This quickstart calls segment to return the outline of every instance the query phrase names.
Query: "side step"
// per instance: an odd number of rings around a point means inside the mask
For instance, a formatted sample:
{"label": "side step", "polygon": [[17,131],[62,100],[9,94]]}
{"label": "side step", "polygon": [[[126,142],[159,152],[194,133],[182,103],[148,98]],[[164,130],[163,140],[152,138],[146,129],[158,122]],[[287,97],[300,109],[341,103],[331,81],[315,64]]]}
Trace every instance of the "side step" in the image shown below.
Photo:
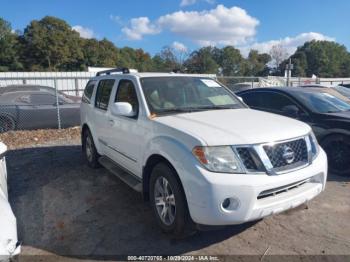
{"label": "side step", "polygon": [[117,164],[112,160],[107,157],[103,156],[99,158],[99,163],[108,170],[119,178],[133,189],[138,192],[142,192],[142,181],[134,175],[129,172],[128,172]]}

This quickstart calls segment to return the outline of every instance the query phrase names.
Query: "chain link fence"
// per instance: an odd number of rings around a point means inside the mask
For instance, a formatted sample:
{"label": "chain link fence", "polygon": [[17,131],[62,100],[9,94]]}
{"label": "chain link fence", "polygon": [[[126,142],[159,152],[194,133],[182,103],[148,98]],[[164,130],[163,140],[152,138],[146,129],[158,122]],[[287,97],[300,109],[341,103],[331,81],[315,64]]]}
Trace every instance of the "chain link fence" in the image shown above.
{"label": "chain link fence", "polygon": [[80,125],[80,107],[81,97],[86,84],[96,73],[81,72],[76,73],[0,73],[0,133],[15,130],[53,129],[60,129]]}

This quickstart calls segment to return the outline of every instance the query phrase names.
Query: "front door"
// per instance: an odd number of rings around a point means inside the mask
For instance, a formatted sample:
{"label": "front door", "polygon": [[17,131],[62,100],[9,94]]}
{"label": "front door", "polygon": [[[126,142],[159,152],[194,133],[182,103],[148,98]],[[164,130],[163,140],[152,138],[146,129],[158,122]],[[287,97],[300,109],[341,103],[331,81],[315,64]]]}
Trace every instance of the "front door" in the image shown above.
{"label": "front door", "polygon": [[113,102],[127,102],[131,104],[135,113],[135,117],[114,116],[109,111],[110,131],[108,134],[107,142],[112,151],[109,151],[113,154],[111,158],[124,168],[136,175],[141,177],[141,155],[140,150],[144,132],[141,122],[139,118],[140,112],[139,101],[135,87],[135,83],[130,80],[123,79],[119,81]]}

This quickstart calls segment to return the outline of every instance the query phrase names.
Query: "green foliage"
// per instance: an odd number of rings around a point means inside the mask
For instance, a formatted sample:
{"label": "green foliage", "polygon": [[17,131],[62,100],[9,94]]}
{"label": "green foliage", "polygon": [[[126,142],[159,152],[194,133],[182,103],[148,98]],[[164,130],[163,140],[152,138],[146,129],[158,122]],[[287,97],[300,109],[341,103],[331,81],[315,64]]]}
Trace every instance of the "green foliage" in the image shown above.
{"label": "green foliage", "polygon": [[189,73],[201,73],[214,74],[218,73],[219,67],[217,63],[214,58],[214,52],[215,48],[211,47],[204,47],[194,52],[193,51],[189,58],[185,61],[185,67]]}
{"label": "green foliage", "polygon": [[59,71],[60,70],[77,70],[83,59],[83,55],[80,43],[80,38],[78,33],[72,30],[72,28],[63,20],[53,17],[48,16],[38,21],[34,20],[25,28],[23,36],[25,68],[29,70]]}
{"label": "green foliage", "polygon": [[[175,50],[169,46],[163,47],[159,53],[152,57],[142,49],[135,49],[128,47],[118,48],[110,41],[106,39],[99,40],[95,39],[84,39],[68,24],[59,18],[47,16],[40,20],[33,20],[25,29],[23,33],[13,32],[10,23],[0,18],[0,71],[75,71],[86,70],[87,66],[104,67],[124,67],[135,68],[141,71],[158,71],[169,72],[175,69],[179,69],[192,73],[221,74],[227,76],[265,76],[271,73],[272,68],[274,73],[282,75],[288,59],[280,63],[286,57],[281,46],[275,46],[269,54],[261,54],[255,50],[251,50],[247,58],[243,57],[239,50],[232,46],[226,46],[221,48],[213,47],[203,47],[189,54],[184,50]],[[322,41],[311,41],[298,48],[296,52],[291,56],[294,65],[293,76],[310,76],[314,74],[320,77],[350,77],[350,55],[344,46],[334,42]],[[275,66],[269,67],[274,62]]]}
{"label": "green foliage", "polygon": [[[334,42],[326,41],[315,41],[306,42],[303,46],[299,47],[295,53],[291,56],[292,62],[294,65],[293,76],[304,76],[311,77],[313,74],[319,77],[350,77],[350,55],[347,50],[344,46]],[[284,70],[285,66],[288,61],[286,60],[281,64],[280,69],[281,73]]]}
{"label": "green foliage", "polygon": [[12,29],[10,23],[0,18],[0,71],[19,70],[21,70],[23,66],[22,65],[20,61],[19,54],[18,49],[19,51],[19,43],[17,35],[14,33],[12,33]]}

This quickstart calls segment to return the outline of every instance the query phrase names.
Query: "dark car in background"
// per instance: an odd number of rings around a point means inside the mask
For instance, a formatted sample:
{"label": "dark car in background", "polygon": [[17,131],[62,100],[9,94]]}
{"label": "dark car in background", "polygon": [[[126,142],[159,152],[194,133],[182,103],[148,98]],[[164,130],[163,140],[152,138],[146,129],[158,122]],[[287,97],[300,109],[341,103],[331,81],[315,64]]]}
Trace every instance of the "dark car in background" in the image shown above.
{"label": "dark car in background", "polygon": [[80,125],[80,115],[79,111],[81,98],[64,94],[58,90],[56,97],[56,92],[54,88],[50,87],[34,85],[15,85],[13,86],[0,87],[0,133],[12,130],[27,130],[53,128],[58,128],[59,120],[63,128]]}
{"label": "dark car in background", "polygon": [[327,153],[329,161],[330,171],[337,174],[344,175],[350,175],[350,103],[328,92],[327,89],[311,88],[286,87],[284,88],[261,88],[253,89],[237,93],[244,101],[247,105],[254,109],[265,111],[282,115],[300,120],[307,123],[311,126],[321,145]]}

